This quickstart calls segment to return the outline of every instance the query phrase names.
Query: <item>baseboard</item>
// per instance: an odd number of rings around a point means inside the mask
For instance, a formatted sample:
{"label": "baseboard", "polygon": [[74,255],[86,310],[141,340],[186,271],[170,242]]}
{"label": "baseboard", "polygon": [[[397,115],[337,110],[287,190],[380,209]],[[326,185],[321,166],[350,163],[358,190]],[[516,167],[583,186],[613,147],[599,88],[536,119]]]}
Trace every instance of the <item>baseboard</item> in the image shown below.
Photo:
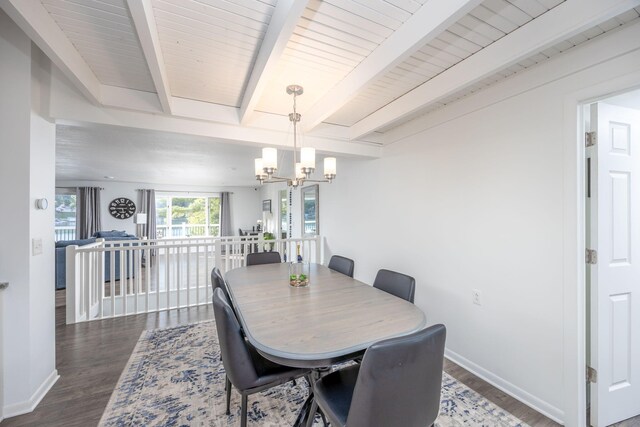
{"label": "baseboard", "polygon": [[523,390],[500,377],[490,372],[460,355],[446,348],[445,353],[445,357],[487,382],[538,412],[559,423],[564,425],[564,413],[563,411]]}
{"label": "baseboard", "polygon": [[8,418],[32,412],[59,378],[58,372],[54,369],[47,379],[41,384],[31,397],[31,398],[26,401],[4,406],[4,417]]}

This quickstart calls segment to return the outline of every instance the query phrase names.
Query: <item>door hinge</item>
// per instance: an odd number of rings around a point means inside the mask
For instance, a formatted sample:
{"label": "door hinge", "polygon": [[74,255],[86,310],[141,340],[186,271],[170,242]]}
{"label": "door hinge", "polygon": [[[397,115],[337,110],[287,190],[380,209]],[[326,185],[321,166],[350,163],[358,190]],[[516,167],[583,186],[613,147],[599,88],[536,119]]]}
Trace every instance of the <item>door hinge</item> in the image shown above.
{"label": "door hinge", "polygon": [[590,132],[585,132],[585,147],[590,147],[596,145],[597,141],[597,133],[594,131]]}
{"label": "door hinge", "polygon": [[586,264],[597,264],[597,252],[596,250],[586,249],[585,252],[585,260]]}
{"label": "door hinge", "polygon": [[593,368],[589,366],[587,366],[586,369],[586,378],[587,382],[594,383],[598,382],[597,381],[597,371]]}

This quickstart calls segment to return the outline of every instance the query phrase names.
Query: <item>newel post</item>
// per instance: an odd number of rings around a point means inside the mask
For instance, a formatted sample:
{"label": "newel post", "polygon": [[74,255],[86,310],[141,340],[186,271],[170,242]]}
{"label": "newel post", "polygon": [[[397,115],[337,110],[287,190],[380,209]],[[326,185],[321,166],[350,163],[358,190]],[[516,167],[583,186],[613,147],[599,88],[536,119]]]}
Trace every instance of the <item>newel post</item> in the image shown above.
{"label": "newel post", "polygon": [[221,272],[225,272],[223,271],[222,254],[222,240],[223,239],[219,238],[215,240],[215,246],[214,255],[215,265]]}
{"label": "newel post", "polygon": [[81,303],[81,299],[79,286],[81,282],[79,272],[76,265],[78,245],[70,245],[66,247],[65,254],[65,264],[66,268],[65,272],[66,276],[66,324],[78,323],[78,316],[79,306]]}

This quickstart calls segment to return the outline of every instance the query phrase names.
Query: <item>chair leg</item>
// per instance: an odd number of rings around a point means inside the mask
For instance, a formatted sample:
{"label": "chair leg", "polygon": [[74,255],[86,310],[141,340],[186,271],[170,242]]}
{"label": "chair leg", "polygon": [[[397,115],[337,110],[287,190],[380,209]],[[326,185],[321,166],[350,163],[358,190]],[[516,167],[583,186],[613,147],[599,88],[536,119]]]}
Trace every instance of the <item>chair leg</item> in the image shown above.
{"label": "chair leg", "polygon": [[311,408],[308,417],[306,425],[306,427],[312,427],[314,422],[316,413],[318,409],[318,405],[316,400],[315,397],[312,401]]}
{"label": "chair leg", "polygon": [[247,395],[242,393],[241,419],[241,427],[246,427],[247,423]]}
{"label": "chair leg", "polygon": [[228,376],[225,376],[225,380],[226,398],[226,415],[230,415],[230,402],[231,392],[232,386]]}
{"label": "chair leg", "polygon": [[308,384],[310,390],[312,390],[312,387],[313,381],[310,374],[304,377]]}
{"label": "chair leg", "polygon": [[324,414],[321,409],[318,409],[318,411],[321,416],[323,422],[323,426],[326,427],[328,427],[329,424]]}

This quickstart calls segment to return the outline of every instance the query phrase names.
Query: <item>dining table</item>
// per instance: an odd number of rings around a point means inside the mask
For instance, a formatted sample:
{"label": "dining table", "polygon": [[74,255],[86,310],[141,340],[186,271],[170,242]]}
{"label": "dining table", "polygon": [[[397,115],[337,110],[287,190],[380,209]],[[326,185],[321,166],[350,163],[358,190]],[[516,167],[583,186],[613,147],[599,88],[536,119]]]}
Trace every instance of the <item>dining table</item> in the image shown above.
{"label": "dining table", "polygon": [[[236,268],[227,272],[225,278],[232,303],[247,339],[265,358],[282,365],[312,369],[315,380],[332,365],[355,358],[375,342],[412,333],[423,329],[426,325],[425,313],[413,304],[320,264],[311,263],[308,267],[309,284],[303,288],[289,285],[289,263],[276,263]],[[313,418],[309,416],[313,394],[312,390],[296,421],[296,425],[311,424]]]}

